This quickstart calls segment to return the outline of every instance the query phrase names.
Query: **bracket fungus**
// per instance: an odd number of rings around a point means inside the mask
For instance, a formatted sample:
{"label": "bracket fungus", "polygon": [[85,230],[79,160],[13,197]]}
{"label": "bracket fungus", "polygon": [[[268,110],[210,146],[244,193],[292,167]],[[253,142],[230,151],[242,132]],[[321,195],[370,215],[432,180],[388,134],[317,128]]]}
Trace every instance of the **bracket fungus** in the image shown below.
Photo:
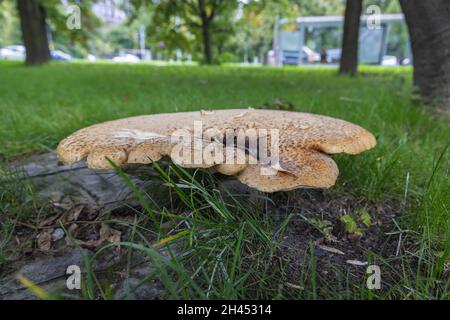
{"label": "bracket fungus", "polygon": [[298,112],[246,109],[230,109],[226,110],[185,112],[139,116],[101,123],[80,130],[61,141],[57,148],[58,159],[67,164],[73,163],[86,159],[90,168],[111,168],[107,158],[119,165],[130,163],[148,163],[168,157],[180,167],[201,168],[212,168],[225,175],[233,175],[241,182],[251,187],[264,192],[286,191],[298,188],[328,188],[334,185],[339,172],[336,164],[329,155],[338,153],[357,154],[372,148],[377,144],[373,135],[363,128],[346,121],[325,116]]}

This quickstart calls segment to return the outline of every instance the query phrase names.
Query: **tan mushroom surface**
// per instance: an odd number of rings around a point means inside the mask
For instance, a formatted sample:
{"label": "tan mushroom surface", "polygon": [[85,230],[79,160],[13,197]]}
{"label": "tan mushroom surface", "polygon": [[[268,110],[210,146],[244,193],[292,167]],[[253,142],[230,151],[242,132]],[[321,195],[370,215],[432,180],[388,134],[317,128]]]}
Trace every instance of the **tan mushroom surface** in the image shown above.
{"label": "tan mushroom surface", "polygon": [[[342,120],[320,115],[298,112],[252,109],[229,109],[226,110],[184,112],[138,116],[96,124],[78,131],[61,141],[57,148],[58,159],[67,164],[73,163],[86,159],[89,168],[111,168],[107,158],[119,165],[127,163],[149,163],[168,156],[174,162],[182,167],[213,168],[222,174],[233,175],[244,184],[264,192],[284,191],[302,187],[321,188],[328,188],[334,185],[338,175],[337,165],[328,154],[342,153],[357,154],[370,149],[377,145],[373,135],[362,127]],[[224,137],[230,134],[236,138],[239,132],[278,130],[279,163],[268,163],[259,157],[259,146],[251,146],[225,141]],[[188,134],[194,138],[189,142],[173,139]],[[193,152],[189,155],[174,151],[181,146]],[[225,162],[227,155],[240,160],[237,164]],[[195,159],[196,154],[211,155],[199,158]],[[213,156],[223,152],[222,158]],[[273,143],[270,135],[268,147]],[[200,135],[196,134],[200,130]]]}

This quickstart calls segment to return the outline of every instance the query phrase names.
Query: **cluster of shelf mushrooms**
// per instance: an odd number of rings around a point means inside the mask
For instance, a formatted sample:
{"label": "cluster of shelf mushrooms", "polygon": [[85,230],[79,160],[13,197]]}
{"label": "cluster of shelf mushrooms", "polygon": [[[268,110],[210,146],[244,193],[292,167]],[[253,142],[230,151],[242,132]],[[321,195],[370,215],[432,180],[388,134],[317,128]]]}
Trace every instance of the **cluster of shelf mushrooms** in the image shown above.
{"label": "cluster of shelf mushrooms", "polygon": [[[235,176],[242,183],[263,192],[285,191],[300,188],[328,188],[334,185],[338,176],[338,167],[329,154],[345,153],[354,155],[373,148],[376,144],[376,140],[372,134],[360,126],[342,120],[320,115],[299,112],[252,109],[230,109],[226,110],[185,112],[138,116],[98,124],[79,130],[61,141],[57,148],[58,159],[67,165],[87,159],[88,167],[99,169],[111,168],[110,160],[118,165],[130,163],[146,164],[168,157],[179,166],[195,168],[211,168],[223,174]],[[235,142],[239,132],[271,132],[276,129],[277,162],[271,162],[259,156],[261,146],[245,142],[240,144]],[[187,157],[185,152],[173,152],[180,144],[191,152]],[[194,126],[200,124],[201,136],[196,136]],[[182,134],[192,133],[192,140],[183,140]],[[275,147],[273,137],[269,137],[267,147]],[[235,161],[230,163],[226,161],[231,151]],[[199,157],[195,160],[196,154],[210,154],[212,157]],[[226,139],[231,131],[235,136],[230,139]]]}

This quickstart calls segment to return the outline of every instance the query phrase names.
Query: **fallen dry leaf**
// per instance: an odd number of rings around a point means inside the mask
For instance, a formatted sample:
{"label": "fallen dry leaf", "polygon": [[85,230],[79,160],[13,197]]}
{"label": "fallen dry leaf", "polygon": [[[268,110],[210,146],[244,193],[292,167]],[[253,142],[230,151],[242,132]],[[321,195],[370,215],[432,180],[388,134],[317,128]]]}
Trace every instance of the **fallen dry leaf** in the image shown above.
{"label": "fallen dry leaf", "polygon": [[82,215],[85,216],[86,214],[86,219],[90,221],[94,220],[98,215],[100,213],[101,207],[93,206],[88,206],[87,208],[86,206],[85,214]]}
{"label": "fallen dry leaf", "polygon": [[336,254],[344,255],[346,254],[342,251],[338,249],[328,246],[322,244],[324,241],[323,237],[315,242],[315,245],[319,248],[325,251]]}
{"label": "fallen dry leaf", "polygon": [[363,262],[358,260],[346,260],[346,264],[347,263],[357,266],[365,266],[369,264],[367,262]]}
{"label": "fallen dry leaf", "polygon": [[40,228],[54,224],[54,223],[60,216],[60,214],[56,214],[44,220],[40,223],[39,223],[38,227]]}
{"label": "fallen dry leaf", "polygon": [[100,232],[100,241],[107,241],[112,243],[116,242],[120,242],[121,238],[121,232],[117,230],[111,228],[106,224],[102,223],[101,225]]}
{"label": "fallen dry leaf", "polygon": [[318,247],[323,250],[326,251],[336,254],[344,255],[346,254],[342,251],[338,249],[322,245],[319,245]]}
{"label": "fallen dry leaf", "polygon": [[69,210],[69,211],[64,217],[64,221],[66,222],[70,222],[77,221],[80,215],[84,208],[84,206],[77,206],[73,208]]}
{"label": "fallen dry leaf", "polygon": [[74,204],[72,200],[68,198],[63,198],[62,200],[58,201],[54,201],[53,204],[56,207],[60,208],[64,210],[69,210],[73,208],[74,206]]}
{"label": "fallen dry leaf", "polygon": [[49,251],[51,248],[51,244],[53,229],[47,229],[39,234],[37,237],[37,245],[40,250],[45,251]]}
{"label": "fallen dry leaf", "polygon": [[75,242],[79,245],[85,248],[91,249],[95,249],[100,246],[102,242],[99,238],[99,240],[90,240],[86,241],[77,239],[75,239]]}
{"label": "fallen dry leaf", "polygon": [[68,233],[73,236],[78,228],[78,225],[75,223],[74,223],[70,225],[68,229]]}
{"label": "fallen dry leaf", "polygon": [[300,290],[304,290],[304,287],[299,285],[294,284],[287,282],[286,281],[286,285],[289,287]]}

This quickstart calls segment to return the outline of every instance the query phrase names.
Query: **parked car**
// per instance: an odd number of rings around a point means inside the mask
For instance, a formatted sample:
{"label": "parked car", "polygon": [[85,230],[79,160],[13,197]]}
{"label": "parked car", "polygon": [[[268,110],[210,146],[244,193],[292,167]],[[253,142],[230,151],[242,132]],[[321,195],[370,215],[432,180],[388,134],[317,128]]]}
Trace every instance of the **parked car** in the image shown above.
{"label": "parked car", "polygon": [[88,61],[94,62],[98,59],[97,58],[96,56],[92,54],[88,54],[86,58]]}
{"label": "parked car", "polygon": [[412,63],[412,58],[405,58],[401,61],[401,65],[411,65]]}
{"label": "parked car", "polygon": [[72,60],[72,56],[69,54],[62,52],[64,51],[58,50],[51,50],[50,53],[51,53],[51,57],[53,60],[62,61],[68,61]]}
{"label": "parked car", "polygon": [[0,49],[0,58],[7,59],[17,60],[21,60],[25,59],[26,54],[25,49],[25,47],[21,45],[11,45]]}
{"label": "parked car", "polygon": [[396,56],[392,56],[387,55],[383,56],[383,57],[381,65],[386,66],[396,66],[400,63],[399,62]]}
{"label": "parked car", "polygon": [[117,62],[133,63],[137,63],[140,62],[140,58],[135,55],[129,54],[121,54],[112,58],[112,61]]}

